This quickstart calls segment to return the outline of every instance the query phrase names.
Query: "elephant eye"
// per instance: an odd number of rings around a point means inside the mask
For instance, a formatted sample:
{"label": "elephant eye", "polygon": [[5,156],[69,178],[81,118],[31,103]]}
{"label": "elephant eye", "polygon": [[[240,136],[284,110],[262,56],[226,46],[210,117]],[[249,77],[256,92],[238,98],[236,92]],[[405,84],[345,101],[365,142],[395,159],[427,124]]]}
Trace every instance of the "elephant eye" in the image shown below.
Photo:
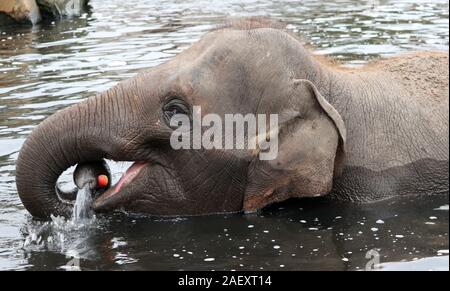
{"label": "elephant eye", "polygon": [[163,112],[164,118],[168,126],[169,125],[170,127],[170,121],[174,116],[178,114],[190,116],[190,112],[189,108],[185,102],[179,99],[172,99],[166,103],[163,107]]}

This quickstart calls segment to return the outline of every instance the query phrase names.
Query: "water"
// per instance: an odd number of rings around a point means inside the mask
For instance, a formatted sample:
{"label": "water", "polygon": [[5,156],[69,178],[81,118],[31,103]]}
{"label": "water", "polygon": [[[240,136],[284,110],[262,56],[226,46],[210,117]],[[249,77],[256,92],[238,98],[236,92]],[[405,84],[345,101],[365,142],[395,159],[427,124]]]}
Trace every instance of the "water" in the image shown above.
{"label": "water", "polygon": [[72,222],[76,223],[85,220],[93,219],[94,213],[92,209],[92,203],[93,201],[92,196],[92,192],[90,189],[88,184],[86,184],[83,188],[79,189],[77,195],[74,206],[73,211],[72,218]]}
{"label": "water", "polygon": [[[138,0],[129,6],[118,0],[92,0],[93,12],[78,19],[26,28],[0,28],[0,270],[112,269],[116,270],[169,269],[242,270],[294,270],[298,269],[360,270],[378,256],[382,269],[448,269],[448,195],[429,197],[422,196],[398,198],[367,205],[329,202],[325,199],[292,201],[271,207],[258,214],[214,216],[167,220],[146,218],[119,214],[98,217],[85,223],[75,223],[54,217],[50,222],[34,222],[23,207],[17,195],[14,180],[14,164],[23,141],[34,127],[53,112],[104,90],[146,68],[162,63],[175,55],[223,20],[225,16],[265,15],[285,21],[288,29],[302,35],[306,43],[311,44],[318,54],[331,55],[347,66],[358,66],[374,58],[412,50],[449,50],[449,9],[447,1],[262,1],[258,0],[246,1],[162,1]],[[128,164],[110,163],[114,183]],[[69,172],[62,181],[72,180]]]}

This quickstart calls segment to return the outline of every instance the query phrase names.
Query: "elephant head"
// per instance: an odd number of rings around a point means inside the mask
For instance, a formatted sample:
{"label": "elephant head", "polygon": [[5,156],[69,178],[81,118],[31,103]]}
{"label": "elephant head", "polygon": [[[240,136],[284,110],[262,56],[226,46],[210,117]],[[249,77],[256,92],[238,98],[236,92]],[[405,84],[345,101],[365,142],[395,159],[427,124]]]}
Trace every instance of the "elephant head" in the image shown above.
{"label": "elephant head", "polygon": [[[320,92],[327,84],[327,74],[302,46],[298,40],[282,30],[266,27],[259,22],[237,22],[206,34],[202,39],[166,63],[142,72],[130,79],[123,81],[105,92],[62,110],[49,117],[33,130],[20,151],[16,171],[18,193],[27,210],[35,217],[46,218],[52,215],[71,215],[71,205],[62,201],[55,192],[55,183],[62,172],[72,165],[103,159],[134,162],[118,183],[95,200],[93,206],[96,211],[106,211],[119,208],[134,212],[160,216],[195,215],[256,210],[270,203],[288,198],[325,195],[331,190],[333,178],[338,174],[343,162],[345,141],[345,128],[341,117]],[[177,150],[171,146],[170,139],[174,129],[169,120],[177,114],[191,117],[193,106],[200,106],[203,114],[214,113],[222,117],[226,114],[277,114],[279,118],[278,132],[279,144],[277,157],[272,160],[259,160],[258,150],[203,149]]]}

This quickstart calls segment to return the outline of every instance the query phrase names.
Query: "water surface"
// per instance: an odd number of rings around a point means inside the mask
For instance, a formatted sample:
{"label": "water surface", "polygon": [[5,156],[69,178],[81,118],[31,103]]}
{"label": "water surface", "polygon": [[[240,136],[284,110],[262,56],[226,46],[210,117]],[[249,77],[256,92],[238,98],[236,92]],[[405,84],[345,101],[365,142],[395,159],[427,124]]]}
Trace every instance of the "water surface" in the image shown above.
{"label": "water surface", "polygon": [[[157,65],[171,58],[229,16],[267,16],[284,21],[288,29],[301,35],[306,43],[312,45],[317,53],[332,56],[347,66],[358,66],[376,58],[413,50],[449,50],[449,1],[264,1],[260,0],[202,1],[163,1],[137,0],[130,4],[117,0],[91,0],[92,12],[77,19],[45,24],[33,27],[0,28],[0,270],[57,270],[69,270],[78,268],[72,257],[80,258],[80,269],[144,270],[170,269],[241,270],[308,269],[351,270],[364,269],[371,260],[379,258],[382,269],[448,269],[448,196],[398,198],[366,205],[330,202],[325,199],[292,201],[271,207],[258,214],[215,216],[168,220],[143,218],[118,214],[98,218],[92,223],[74,225],[57,218],[47,223],[32,221],[18,198],[14,181],[16,156],[25,138],[36,125],[55,111],[109,88],[118,82],[134,75],[141,69]],[[116,180],[126,164],[111,164]]]}

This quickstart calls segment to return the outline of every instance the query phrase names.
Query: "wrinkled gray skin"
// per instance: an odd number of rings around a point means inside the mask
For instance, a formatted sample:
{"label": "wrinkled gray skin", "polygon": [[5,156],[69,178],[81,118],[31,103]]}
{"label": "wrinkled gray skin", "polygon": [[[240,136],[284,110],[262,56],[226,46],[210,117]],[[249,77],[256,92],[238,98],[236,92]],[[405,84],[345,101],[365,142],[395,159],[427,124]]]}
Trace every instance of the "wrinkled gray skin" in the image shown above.
{"label": "wrinkled gray skin", "polygon": [[[332,196],[353,201],[373,201],[395,195],[448,192],[448,53],[416,53],[377,62],[358,69],[342,69],[312,56],[299,41],[284,31],[265,27],[264,22],[244,21],[209,33],[191,47],[160,66],[147,70],[99,95],[55,113],[36,128],[25,142],[17,162],[17,188],[24,205],[33,216],[46,219],[50,214],[70,216],[71,204],[63,203],[55,194],[55,183],[59,175],[71,165],[103,158],[128,161],[141,161],[141,170],[133,180],[115,193],[111,189],[95,200],[94,207],[98,212],[120,208],[133,212],[155,215],[193,215],[256,210],[270,203],[293,197]],[[280,118],[279,153],[276,160],[260,161],[256,151],[234,150],[173,150],[168,141],[173,130],[167,124],[164,113],[180,108],[169,106],[172,101],[188,106],[198,105],[202,107],[202,114],[216,113],[222,116],[227,113],[278,113]]]}

